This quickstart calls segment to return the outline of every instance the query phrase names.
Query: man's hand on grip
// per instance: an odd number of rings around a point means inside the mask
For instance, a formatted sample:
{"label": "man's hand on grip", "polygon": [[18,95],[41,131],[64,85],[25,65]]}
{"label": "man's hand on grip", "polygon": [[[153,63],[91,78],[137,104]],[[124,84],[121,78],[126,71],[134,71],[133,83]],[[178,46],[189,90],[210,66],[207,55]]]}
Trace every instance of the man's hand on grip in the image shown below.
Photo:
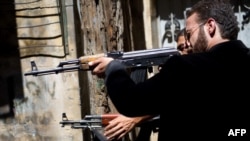
{"label": "man's hand on grip", "polygon": [[108,57],[101,57],[97,59],[88,63],[89,66],[93,68],[92,73],[93,75],[97,75],[99,77],[104,77],[105,71],[108,64],[113,60],[115,59]]}

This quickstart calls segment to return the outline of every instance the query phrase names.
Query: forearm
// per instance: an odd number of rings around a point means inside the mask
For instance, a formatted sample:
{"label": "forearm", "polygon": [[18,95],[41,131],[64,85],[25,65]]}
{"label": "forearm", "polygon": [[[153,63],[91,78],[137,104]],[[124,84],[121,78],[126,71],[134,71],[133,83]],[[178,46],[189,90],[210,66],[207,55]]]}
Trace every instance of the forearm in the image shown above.
{"label": "forearm", "polygon": [[105,79],[106,81],[110,75],[111,74],[117,71],[126,71],[126,68],[123,64],[116,60],[111,61],[109,64],[108,64],[106,68],[105,75],[106,76]]}
{"label": "forearm", "polygon": [[146,115],[144,116],[134,117],[134,121],[136,125],[138,125],[144,122],[153,117],[152,115]]}
{"label": "forearm", "polygon": [[[107,88],[107,92],[112,101],[119,112],[119,113],[123,114],[127,116],[131,116],[136,117],[145,115],[150,114],[158,114],[156,109],[151,108],[158,105],[160,103],[152,103],[152,99],[159,99],[158,95],[164,94],[165,93],[161,90],[166,88],[165,83],[166,85],[165,81],[164,83],[159,79],[162,79],[162,76],[159,76],[153,80],[146,80],[145,83],[135,84],[135,82],[131,79],[130,75],[122,64],[114,60],[114,61],[110,62],[110,63],[106,68],[105,75],[106,73],[105,82]],[[141,101],[142,97],[144,99],[143,103],[138,105],[138,101]],[[153,97],[151,96],[154,92],[155,96]],[[153,104],[148,104],[151,103]]]}

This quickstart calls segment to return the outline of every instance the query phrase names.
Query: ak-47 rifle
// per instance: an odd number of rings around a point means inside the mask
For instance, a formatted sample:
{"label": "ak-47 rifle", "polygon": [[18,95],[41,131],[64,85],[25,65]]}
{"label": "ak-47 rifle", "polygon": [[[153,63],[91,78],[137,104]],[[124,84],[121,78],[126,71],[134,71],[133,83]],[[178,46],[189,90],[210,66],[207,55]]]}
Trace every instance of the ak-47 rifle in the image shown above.
{"label": "ak-47 rifle", "polygon": [[104,53],[100,54],[93,55],[87,56],[83,56],[78,59],[60,62],[58,66],[56,68],[47,70],[38,70],[35,61],[31,61],[31,71],[24,74],[25,76],[30,75],[36,76],[50,74],[57,74],[63,72],[67,72],[71,71],[82,70],[87,71],[92,69],[88,64],[89,62],[94,60],[100,57],[107,56],[107,57],[111,57],[120,61],[128,67],[126,68],[147,67],[161,65],[171,56],[179,54],[179,51],[175,48],[171,48],[163,47],[165,48],[151,49],[134,51],[126,52],[112,52],[105,54]]}
{"label": "ak-47 rifle", "polygon": [[72,129],[73,127],[74,129],[83,128],[100,128],[104,127],[109,124],[109,120],[110,121],[117,117],[120,114],[110,114],[94,115],[87,115],[83,118],[85,119],[77,120],[68,120],[66,113],[63,113],[62,116],[62,121],[60,123],[62,126],[63,127],[66,125],[70,125]]}
{"label": "ak-47 rifle", "polygon": [[64,126],[69,125],[74,129],[88,129],[90,130],[92,134],[92,138],[97,138],[98,140],[99,141],[107,141],[107,139],[97,130],[102,128],[109,124],[109,120],[110,121],[117,117],[120,114],[111,114],[93,115],[86,115],[84,119],[78,120],[68,120],[66,113],[63,113],[62,116],[62,121],[59,123],[63,126],[61,127],[66,127]]}
{"label": "ak-47 rifle", "polygon": [[[62,116],[62,121],[59,123],[63,126],[61,127],[65,127],[67,125],[71,126],[71,128],[76,129],[89,129],[91,132],[94,139],[94,137],[98,138],[98,141],[105,141],[107,140],[102,134],[97,131],[98,130],[108,125],[110,121],[119,116],[121,114],[111,114],[93,115],[86,115],[83,119],[79,120],[70,120],[67,118],[66,113],[63,113]],[[137,126],[141,127],[145,127],[146,128],[141,128],[141,130],[138,136],[138,140],[148,140],[150,137],[151,131],[156,132],[158,131],[158,129],[160,122],[160,116],[156,116],[152,118],[151,118],[148,120],[143,122],[139,125]]]}

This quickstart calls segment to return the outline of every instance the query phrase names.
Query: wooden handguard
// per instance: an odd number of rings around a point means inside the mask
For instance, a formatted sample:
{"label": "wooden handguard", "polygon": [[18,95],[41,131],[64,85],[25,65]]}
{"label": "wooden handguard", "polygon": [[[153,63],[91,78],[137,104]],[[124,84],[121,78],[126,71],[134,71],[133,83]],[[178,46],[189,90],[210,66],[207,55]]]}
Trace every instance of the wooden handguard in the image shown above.
{"label": "wooden handguard", "polygon": [[103,57],[106,55],[103,53],[99,54],[84,56],[80,57],[79,60],[81,64],[85,64],[92,61],[96,60],[98,58]]}
{"label": "wooden handguard", "polygon": [[99,54],[86,56],[83,56],[79,58],[79,62],[81,69],[86,70],[91,70],[92,68],[91,69],[89,65],[88,64],[88,63],[97,59],[98,58],[103,57],[106,55],[103,53]]}
{"label": "wooden handguard", "polygon": [[101,115],[102,121],[102,125],[104,126],[108,125],[110,121],[119,116],[119,114],[103,114],[105,115]]}
{"label": "wooden handguard", "polygon": [[86,115],[84,119],[87,120],[92,121],[90,120],[95,121],[96,120],[101,121],[99,122],[103,125],[101,126],[105,126],[108,125],[110,121],[119,116],[121,114],[103,114],[101,115]]}

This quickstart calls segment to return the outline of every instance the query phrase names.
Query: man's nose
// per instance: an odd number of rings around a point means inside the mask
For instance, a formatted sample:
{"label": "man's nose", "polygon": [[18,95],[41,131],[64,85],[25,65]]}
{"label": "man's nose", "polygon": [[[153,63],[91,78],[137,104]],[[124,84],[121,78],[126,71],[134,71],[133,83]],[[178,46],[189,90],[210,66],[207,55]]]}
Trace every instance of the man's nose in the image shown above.
{"label": "man's nose", "polygon": [[185,47],[186,48],[191,47],[191,45],[189,41],[187,40],[185,40],[185,45],[184,43]]}

